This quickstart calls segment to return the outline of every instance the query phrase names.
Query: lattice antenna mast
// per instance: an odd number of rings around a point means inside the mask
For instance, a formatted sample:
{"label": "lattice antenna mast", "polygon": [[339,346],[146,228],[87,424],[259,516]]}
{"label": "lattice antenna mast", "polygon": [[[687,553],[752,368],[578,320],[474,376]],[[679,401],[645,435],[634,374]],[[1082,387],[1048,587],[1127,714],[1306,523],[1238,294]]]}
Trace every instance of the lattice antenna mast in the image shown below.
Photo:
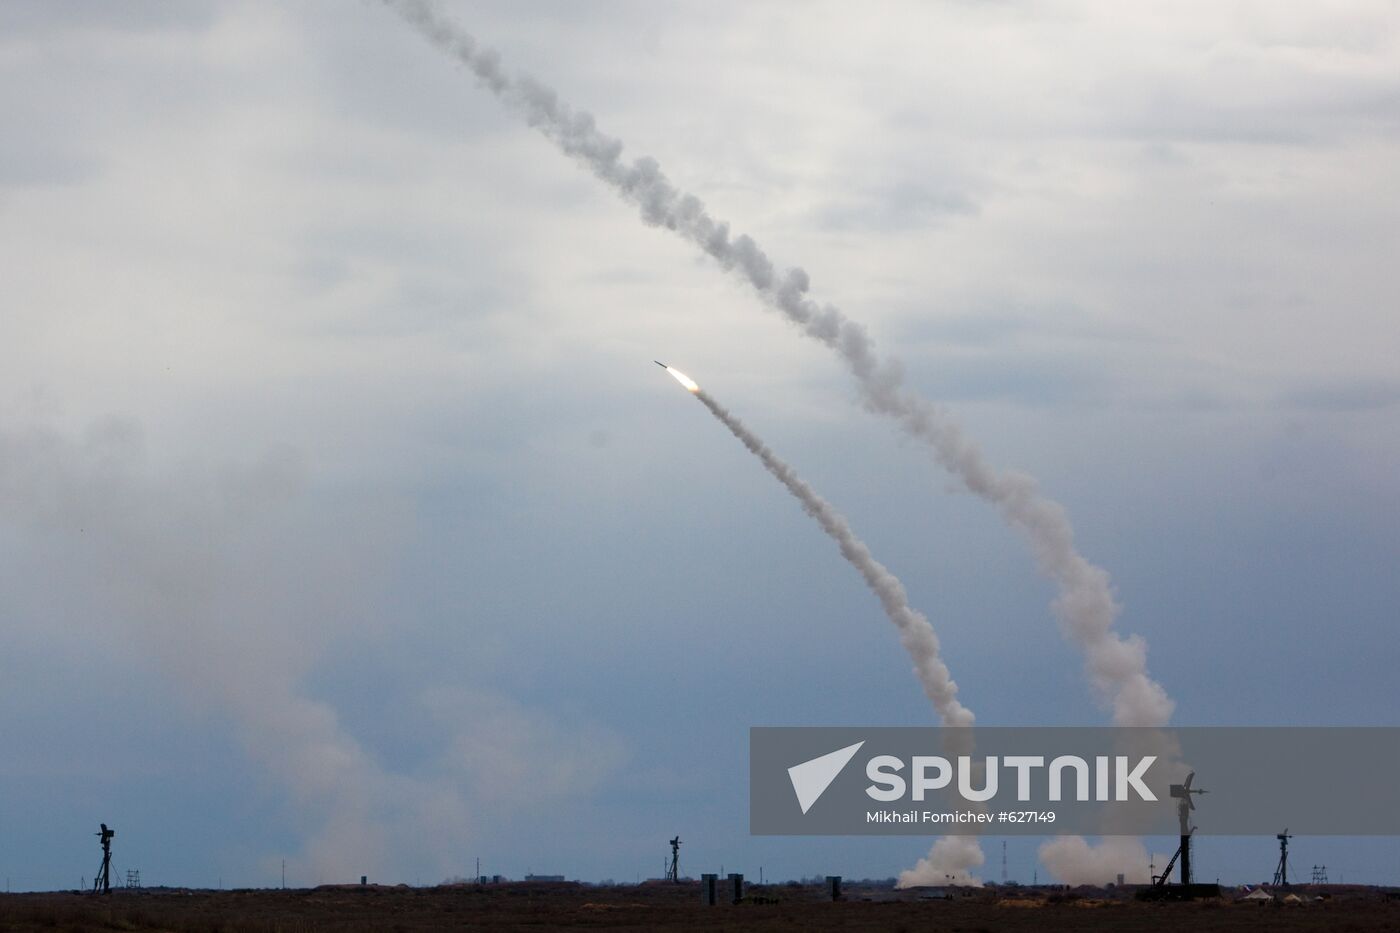
{"label": "lattice antenna mast", "polygon": [[679,848],[682,843],[678,835],[670,840],[671,852],[671,857],[670,864],[667,870],[667,879],[673,882],[678,882],[679,878],[678,867],[678,858]]}
{"label": "lattice antenna mast", "polygon": [[1285,827],[1284,832],[1276,836],[1280,844],[1280,859],[1274,875],[1274,885],[1288,887],[1289,883],[1287,875],[1288,841],[1292,836]]}
{"label": "lattice antenna mast", "polygon": [[94,880],[93,893],[109,894],[110,888],[111,841],[115,834],[114,830],[109,829],[103,822],[100,826],[100,831],[96,834],[99,838],[103,853],[103,857],[99,871]]}

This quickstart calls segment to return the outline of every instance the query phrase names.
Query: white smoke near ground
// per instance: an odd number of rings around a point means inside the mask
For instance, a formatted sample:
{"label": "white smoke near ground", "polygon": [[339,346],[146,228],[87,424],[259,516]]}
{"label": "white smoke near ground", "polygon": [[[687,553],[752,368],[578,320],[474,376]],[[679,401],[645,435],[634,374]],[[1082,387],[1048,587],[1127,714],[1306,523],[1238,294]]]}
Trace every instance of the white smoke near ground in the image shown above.
{"label": "white smoke near ground", "polygon": [[1120,873],[1127,884],[1147,884],[1151,882],[1151,865],[1164,867],[1170,856],[1159,853],[1150,856],[1142,842],[1135,837],[1117,836],[1104,837],[1096,846],[1078,835],[1054,838],[1041,845],[1038,854],[1040,859],[1061,883],[1072,885],[1099,885],[1115,880]]}
{"label": "white smoke near ground", "polygon": [[[1168,723],[1175,704],[1147,672],[1145,640],[1137,636],[1122,637],[1112,629],[1119,610],[1107,572],[1079,554],[1066,509],[1042,493],[1035,479],[1023,473],[996,469],[944,408],[905,388],[903,367],[896,359],[880,357],[864,327],[833,306],[811,299],[808,273],[796,266],[781,272],[750,236],[731,234],[729,224],[711,216],[698,198],[673,186],[654,159],[644,156],[624,162],[622,142],[599,131],[592,116],[561,101],[553,90],[526,76],[512,77],[505,72],[496,53],[481,46],[427,0],[383,0],[431,42],[468,68],[493,95],[524,115],[526,121],[638,208],[645,223],[667,228],[691,242],[753,288],[760,298],[808,335],[836,352],[856,379],[864,406],[895,421],[909,434],[929,444],[937,461],[972,493],[996,506],[1006,522],[1026,536],[1038,567],[1058,587],[1053,609],[1066,635],[1084,655],[1086,674],[1098,698],[1111,710],[1113,723],[1123,726],[1160,726]],[[944,883],[943,877],[929,877],[926,883]]]}
{"label": "white smoke near ground", "polygon": [[298,850],[262,853],[258,883],[275,880],[285,857],[288,878],[299,884],[409,878],[408,871],[462,874],[465,841],[510,829],[511,805],[588,797],[625,763],[628,748],[608,728],[531,709],[484,689],[422,685],[411,701],[416,726],[440,737],[441,752],[406,771],[392,769],[357,739],[332,704],[309,696],[304,684],[330,646],[382,633],[385,617],[375,609],[384,572],[407,520],[364,495],[328,516],[313,503],[307,473],[292,454],[270,454],[253,463],[172,467],[152,464],[137,426],[110,419],[74,439],[45,428],[0,429],[0,546],[19,567],[4,567],[7,602],[29,606],[6,617],[6,625],[30,624],[55,639],[73,635],[68,619],[92,619],[93,634],[133,648],[172,682],[191,713],[230,720],[238,742],[285,802],[288,828],[300,841]]}
{"label": "white smoke near ground", "polygon": [[330,521],[348,521],[357,527],[316,528],[316,515],[305,507],[302,470],[292,457],[273,456],[251,465],[158,469],[148,464],[139,432],[127,423],[107,422],[76,441],[44,429],[0,431],[0,530],[6,533],[11,560],[33,564],[32,576],[42,594],[24,616],[47,631],[58,619],[91,618],[93,629],[153,661],[196,715],[229,716],[241,746],[286,798],[288,826],[301,837],[300,851],[263,854],[264,879],[274,878],[282,856],[297,882],[348,881],[365,874],[382,879],[408,865],[461,870],[460,841],[470,828],[462,780],[449,766],[428,778],[390,772],[349,733],[332,705],[306,695],[301,683],[327,643],[369,625],[365,604],[371,602],[373,567],[384,566],[383,541],[394,537],[393,521],[368,508]]}
{"label": "white smoke near ground", "polygon": [[[957,685],[941,657],[939,640],[928,618],[909,604],[906,590],[897,577],[875,558],[838,511],[819,495],[745,425],[702,389],[693,393],[720,422],[775,476],[837,544],[843,557],[858,571],[869,589],[875,594],[887,616],[899,631],[901,642],[914,662],[914,671],[944,726],[968,727],[974,725],[975,715],[957,699]],[[986,860],[977,839],[964,836],[939,837],[928,856],[900,877],[900,886],[924,883],[923,877],[936,877],[938,882],[980,886],[981,881],[971,873]]]}
{"label": "white smoke near ground", "polygon": [[968,886],[981,886],[982,880],[971,873],[984,863],[985,856],[977,839],[969,836],[946,836],[936,839],[927,856],[918,860],[915,866],[900,873],[897,884],[901,888],[949,884]]}

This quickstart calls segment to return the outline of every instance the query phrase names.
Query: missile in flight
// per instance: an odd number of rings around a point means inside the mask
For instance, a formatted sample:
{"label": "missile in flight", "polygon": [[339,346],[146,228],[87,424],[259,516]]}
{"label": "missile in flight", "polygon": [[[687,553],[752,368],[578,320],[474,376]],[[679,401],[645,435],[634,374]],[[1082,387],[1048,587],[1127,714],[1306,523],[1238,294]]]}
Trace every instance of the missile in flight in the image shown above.
{"label": "missile in flight", "polygon": [[683,373],[657,360],[652,361],[663,368],[671,375],[684,387],[689,391],[693,393],[697,393],[701,390],[696,382]]}

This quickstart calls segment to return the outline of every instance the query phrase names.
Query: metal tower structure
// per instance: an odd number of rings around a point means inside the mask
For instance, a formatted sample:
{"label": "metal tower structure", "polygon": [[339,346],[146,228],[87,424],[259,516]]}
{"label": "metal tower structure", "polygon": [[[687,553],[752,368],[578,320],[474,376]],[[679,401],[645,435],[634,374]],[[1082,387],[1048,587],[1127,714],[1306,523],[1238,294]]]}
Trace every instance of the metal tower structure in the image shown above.
{"label": "metal tower structure", "polygon": [[1312,869],[1312,884],[1316,885],[1328,883],[1327,871],[1325,865],[1314,865]]}
{"label": "metal tower structure", "polygon": [[1190,811],[1196,808],[1191,795],[1207,793],[1205,789],[1192,789],[1191,784],[1196,772],[1189,773],[1183,785],[1171,785],[1169,789],[1170,795],[1179,799],[1178,807],[1180,828],[1180,884],[1187,885],[1192,884],[1191,859],[1191,838],[1194,828],[1190,823]]}
{"label": "metal tower structure", "polygon": [[94,880],[93,893],[101,893],[106,894],[110,893],[111,841],[115,834],[114,830],[109,829],[103,822],[100,826],[100,831],[96,834],[99,838],[103,853],[103,857],[99,871]]}
{"label": "metal tower structure", "polygon": [[674,882],[678,882],[679,878],[678,867],[678,858],[679,848],[682,843],[678,835],[670,840],[671,852],[671,860],[666,874],[667,880]]}
{"label": "metal tower structure", "polygon": [[1292,837],[1285,828],[1284,832],[1277,835],[1280,846],[1280,859],[1275,872],[1273,884],[1277,886],[1289,887],[1289,883],[1287,875],[1288,841]]}
{"label": "metal tower structure", "polygon": [[1169,861],[1161,875],[1153,877],[1154,885],[1159,887],[1167,885],[1173,865],[1180,859],[1180,869],[1179,882],[1183,887],[1192,884],[1191,859],[1191,838],[1194,828],[1190,823],[1190,811],[1196,809],[1191,795],[1208,793],[1203,789],[1193,789],[1191,785],[1195,775],[1194,771],[1189,773],[1183,783],[1170,785],[1169,791],[1170,796],[1178,800],[1178,810],[1180,829],[1180,844],[1178,849]]}

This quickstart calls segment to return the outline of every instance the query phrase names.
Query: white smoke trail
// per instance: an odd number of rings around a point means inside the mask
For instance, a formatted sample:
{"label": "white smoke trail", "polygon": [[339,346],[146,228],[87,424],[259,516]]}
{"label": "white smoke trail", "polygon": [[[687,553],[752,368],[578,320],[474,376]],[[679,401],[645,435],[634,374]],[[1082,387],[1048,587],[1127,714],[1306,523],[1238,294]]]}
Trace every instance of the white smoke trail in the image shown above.
{"label": "white smoke trail", "polygon": [[975,494],[998,506],[1005,520],[1029,539],[1038,567],[1058,585],[1054,608],[1066,634],[1083,652],[1090,681],[1119,726],[1166,725],[1174,704],[1146,671],[1146,643],[1139,637],[1122,638],[1111,629],[1119,610],[1106,572],[1081,556],[1074,546],[1072,525],[1063,507],[1042,494],[1032,476],[995,469],[945,410],[903,387],[903,368],[897,360],[879,358],[865,328],[828,303],[820,305],[808,296],[809,275],[795,266],[781,273],[748,235],[731,236],[728,224],[712,217],[699,199],[674,187],[651,158],[643,156],[624,164],[622,142],[599,132],[590,114],[572,109],[551,90],[528,77],[508,77],[494,52],[483,48],[426,0],[384,0],[432,43],[469,68],[490,91],[626,199],[638,205],[644,222],[665,227],[690,241],[751,285],[763,300],[812,337],[836,351],[854,375],[867,408],[897,420],[907,432],[930,444],[938,461]]}
{"label": "white smoke trail", "polygon": [[[842,516],[737,418],[701,389],[693,389],[694,394],[788,490],[838,545],[842,555],[860,574],[900,633],[901,642],[913,660],[917,677],[944,726],[972,726],[975,715],[957,699],[957,686],[940,655],[940,643],[928,618],[910,605],[905,589],[897,577],[875,558]],[[980,885],[981,881],[970,873],[986,860],[976,837],[948,836],[937,839],[927,858],[901,876],[900,885],[920,884],[925,876],[964,885]]]}
{"label": "white smoke trail", "polygon": [[694,394],[801,504],[803,508],[837,544],[843,557],[860,573],[867,586],[878,599],[887,616],[899,631],[901,642],[914,662],[914,669],[924,690],[945,726],[972,726],[975,716],[957,698],[957,686],[940,655],[940,643],[928,619],[909,604],[907,593],[899,579],[874,557],[841,514],[795,473],[792,467],[776,456],[752,431],[703,390],[695,390]]}
{"label": "white smoke trail", "polygon": [[[1039,570],[1055,582],[1058,592],[1052,607],[1065,633],[1082,652],[1089,681],[1118,726],[1160,726],[1168,723],[1175,704],[1147,672],[1145,640],[1138,636],[1122,637],[1111,629],[1119,611],[1107,572],[1083,558],[1074,545],[1072,524],[1064,507],[1041,493],[1033,476],[995,469],[944,408],[903,387],[903,367],[896,359],[880,359],[864,327],[830,304],[819,304],[808,296],[810,281],[806,271],[793,266],[782,273],[748,235],[731,236],[728,223],[712,218],[699,199],[672,186],[653,158],[642,156],[624,164],[622,142],[599,132],[590,114],[570,108],[554,91],[525,76],[512,78],[503,71],[497,53],[481,47],[426,0],[384,0],[434,44],[469,68],[494,95],[523,114],[528,122],[639,209],[646,224],[663,226],[696,244],[721,265],[750,284],[762,299],[808,335],[836,351],[856,378],[866,408],[896,420],[906,432],[930,444],[937,460],[971,492],[998,507],[1005,521],[1026,535]],[[943,883],[944,877],[924,871],[906,883]]]}

